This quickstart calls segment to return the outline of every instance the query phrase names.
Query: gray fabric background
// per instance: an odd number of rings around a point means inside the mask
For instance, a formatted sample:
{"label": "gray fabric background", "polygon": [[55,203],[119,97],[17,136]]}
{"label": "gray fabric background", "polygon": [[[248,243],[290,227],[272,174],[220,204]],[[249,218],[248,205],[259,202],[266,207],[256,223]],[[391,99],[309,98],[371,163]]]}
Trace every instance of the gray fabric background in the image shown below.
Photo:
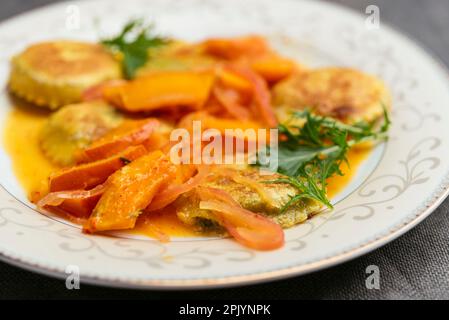
{"label": "gray fabric background", "polygon": [[[191,298],[206,299],[382,299],[449,299],[449,198],[434,213],[418,226],[395,241],[371,253],[350,262],[319,272],[286,280],[263,284],[238,288],[201,291],[181,291],[175,292],[122,290],[97,287],[82,284],[80,290],[67,290],[63,281],[52,279],[0,263],[0,298],[5,299],[17,298],[40,299],[63,298],[108,298],[175,299]],[[449,0],[334,0],[363,13],[367,5],[374,4],[380,6],[381,20],[394,25],[415,38],[449,65]],[[18,13],[53,2],[55,0],[0,0],[0,21]],[[365,268],[372,264],[379,266],[381,278],[379,290],[367,290],[365,284]]]}

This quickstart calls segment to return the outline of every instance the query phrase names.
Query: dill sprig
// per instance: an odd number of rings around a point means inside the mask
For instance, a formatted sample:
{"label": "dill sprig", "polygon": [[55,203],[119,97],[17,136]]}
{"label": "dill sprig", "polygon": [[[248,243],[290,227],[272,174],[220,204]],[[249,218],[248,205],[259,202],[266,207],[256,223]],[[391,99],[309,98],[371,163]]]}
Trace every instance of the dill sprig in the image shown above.
{"label": "dill sprig", "polygon": [[104,39],[99,42],[113,51],[122,54],[122,65],[125,76],[129,79],[134,77],[137,70],[146,63],[149,57],[149,49],[161,46],[166,44],[170,41],[166,38],[154,35],[152,24],[145,23],[143,19],[137,19],[129,22],[124,26],[122,31],[116,36],[108,39]]}

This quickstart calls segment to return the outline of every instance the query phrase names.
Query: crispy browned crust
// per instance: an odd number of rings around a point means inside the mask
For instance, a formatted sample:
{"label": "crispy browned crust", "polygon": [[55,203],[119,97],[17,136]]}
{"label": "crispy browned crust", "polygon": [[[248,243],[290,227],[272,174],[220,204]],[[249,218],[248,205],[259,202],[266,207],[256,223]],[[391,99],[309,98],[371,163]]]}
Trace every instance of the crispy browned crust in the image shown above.
{"label": "crispy browned crust", "polygon": [[[261,214],[273,220],[284,228],[288,228],[298,224],[302,223],[322,208],[321,204],[313,200],[307,199],[300,200],[284,211],[282,209],[292,196],[297,195],[297,189],[287,184],[269,182],[282,176],[278,174],[268,175],[261,175],[257,169],[247,167],[239,169],[226,169],[234,172],[237,174],[260,184],[269,199],[264,199],[256,190],[245,184],[239,183],[235,181],[227,174],[223,173],[223,170],[216,170],[203,185],[204,186],[219,189],[226,192],[245,209]],[[211,233],[223,233],[224,229],[220,225],[220,221],[216,218],[214,214],[207,210],[203,210],[199,208],[200,199],[195,190],[181,196],[176,203],[178,218],[198,232],[206,234]]]}
{"label": "crispy browned crust", "polygon": [[362,120],[371,121],[380,117],[383,113],[383,105],[385,105],[388,109],[391,103],[391,98],[389,93],[383,82],[376,78],[356,70],[345,68],[335,68],[329,68],[317,69],[298,73],[280,83],[274,88],[273,95],[273,101],[276,106],[280,106],[298,109],[310,108],[320,114],[337,118],[346,122],[353,122]]}
{"label": "crispy browned crust", "polygon": [[80,101],[82,92],[87,88],[106,80],[120,78],[121,74],[120,66],[113,56],[101,46],[97,44],[69,41],[55,41],[38,43],[27,48],[21,53],[12,58],[11,65],[11,71],[9,81],[9,88],[15,94],[35,104],[55,109],[63,105]]}

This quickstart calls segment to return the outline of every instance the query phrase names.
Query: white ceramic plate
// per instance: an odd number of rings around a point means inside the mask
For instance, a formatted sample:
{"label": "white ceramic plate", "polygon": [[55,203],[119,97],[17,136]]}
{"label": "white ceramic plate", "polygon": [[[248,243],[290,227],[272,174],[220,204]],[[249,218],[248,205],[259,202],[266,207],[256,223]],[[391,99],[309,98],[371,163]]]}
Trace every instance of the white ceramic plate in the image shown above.
{"label": "white ceramic plate", "polygon": [[[4,150],[0,149],[1,178],[0,203],[0,256],[2,260],[37,272],[62,277],[68,265],[79,265],[82,281],[124,287],[167,288],[213,287],[265,281],[297,275],[337,264],[365,253],[385,244],[416,225],[435,209],[447,194],[449,166],[449,82],[444,67],[411,41],[381,23],[379,30],[371,30],[365,26],[365,17],[333,5],[316,1],[222,0],[168,0],[136,1],[109,1],[61,3],[22,15],[0,24],[0,86],[4,88],[9,69],[8,61],[11,56],[31,43],[46,39],[62,38],[95,40],[101,35],[117,32],[130,17],[143,16],[153,19],[161,33],[188,40],[198,40],[211,36],[228,36],[253,33],[265,34],[281,52],[311,66],[336,65],[354,67],[379,76],[390,86],[394,97],[393,125],[389,142],[377,148],[361,167],[353,182],[333,201],[338,202],[333,212],[318,215],[306,223],[286,231],[286,244],[284,248],[271,252],[257,252],[242,247],[228,239],[177,239],[165,245],[150,239],[140,239],[83,235],[76,226],[37,213],[29,203],[12,172],[10,160]],[[0,126],[4,127],[4,120],[11,107],[4,90],[0,98]],[[80,29],[67,28],[67,16],[80,10]]]}

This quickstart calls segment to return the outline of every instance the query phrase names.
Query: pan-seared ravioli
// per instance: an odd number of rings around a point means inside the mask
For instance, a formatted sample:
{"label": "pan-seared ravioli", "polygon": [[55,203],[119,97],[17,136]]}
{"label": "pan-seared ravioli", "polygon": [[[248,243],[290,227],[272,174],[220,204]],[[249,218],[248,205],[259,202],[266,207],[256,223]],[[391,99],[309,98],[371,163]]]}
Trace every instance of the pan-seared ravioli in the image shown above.
{"label": "pan-seared ravioli", "polygon": [[[300,200],[283,212],[280,211],[286,203],[294,196],[299,193],[295,188],[287,184],[270,182],[270,181],[281,178],[281,174],[265,175],[261,175],[257,169],[252,168],[248,168],[244,170],[230,169],[225,169],[227,172],[217,170],[202,186],[219,189],[226,192],[245,209],[265,216],[270,218],[284,228],[290,227],[303,222],[322,208],[321,204],[313,200],[307,199]],[[200,198],[196,191],[194,190],[181,196],[176,203],[177,214],[180,220],[186,224],[193,227],[196,231],[203,233],[224,233],[224,228],[220,225],[220,221],[215,217],[213,212],[206,210],[199,209]]]}
{"label": "pan-seared ravioli", "polygon": [[102,102],[85,102],[87,103],[72,104],[63,107],[51,115],[42,129],[40,133],[40,145],[43,152],[52,162],[63,166],[72,165],[75,159],[75,153],[79,150],[88,146],[93,140],[97,139],[110,130],[116,127],[123,121],[123,117],[110,106]]}
{"label": "pan-seared ravioli", "polygon": [[30,102],[53,110],[67,104],[80,102],[83,91],[92,86],[107,80],[121,78],[121,72],[120,63],[104,48],[98,44],[73,41],[61,41],[41,42],[27,48],[22,52],[12,58],[11,65],[11,71],[8,85],[11,91],[18,96]]}
{"label": "pan-seared ravioli", "polygon": [[301,72],[294,75],[276,85],[273,90],[273,102],[275,106],[294,109],[302,109],[309,108],[316,113],[337,118],[348,123],[360,121],[372,121],[382,116],[383,112],[383,105],[389,107],[391,103],[391,98],[389,93],[382,81],[374,77],[353,69],[332,67]]}

